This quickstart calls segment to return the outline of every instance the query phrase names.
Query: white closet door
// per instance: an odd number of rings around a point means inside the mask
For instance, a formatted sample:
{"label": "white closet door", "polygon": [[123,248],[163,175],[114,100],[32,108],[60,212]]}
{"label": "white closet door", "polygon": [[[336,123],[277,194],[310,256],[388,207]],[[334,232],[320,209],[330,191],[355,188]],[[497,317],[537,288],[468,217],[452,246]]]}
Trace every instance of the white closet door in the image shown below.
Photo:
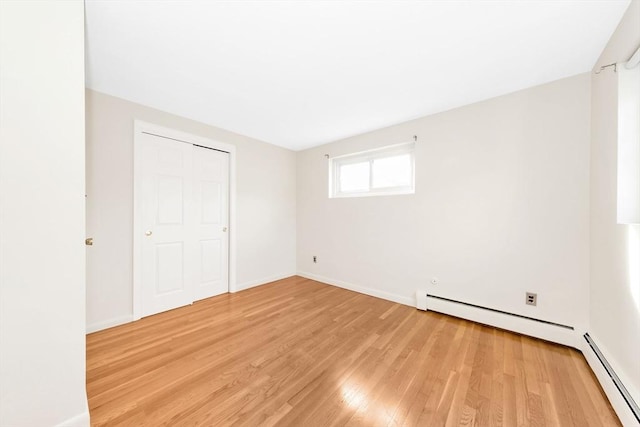
{"label": "white closet door", "polygon": [[228,292],[228,261],[229,241],[228,237],[229,213],[229,153],[193,146],[193,152],[195,232],[197,238],[195,244],[196,262],[194,301]]}
{"label": "white closet door", "polygon": [[192,303],[194,294],[194,274],[197,256],[194,252],[195,231],[192,219],[194,215],[193,191],[193,145],[147,134],[142,134],[139,141],[141,157],[138,164],[141,169],[137,178],[141,180],[138,204],[140,211],[139,241],[141,245],[141,285],[142,297],[141,306],[142,316],[146,316]]}

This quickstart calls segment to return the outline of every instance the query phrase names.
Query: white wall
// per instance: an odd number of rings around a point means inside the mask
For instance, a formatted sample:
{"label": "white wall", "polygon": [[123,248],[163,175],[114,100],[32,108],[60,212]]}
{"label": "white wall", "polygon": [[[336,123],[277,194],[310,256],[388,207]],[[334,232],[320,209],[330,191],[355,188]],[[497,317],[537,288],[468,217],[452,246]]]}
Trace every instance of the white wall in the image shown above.
{"label": "white wall", "polygon": [[[301,274],[343,285],[413,305],[416,288],[441,296],[572,326],[582,331],[586,326],[588,301],[589,223],[589,157],[590,81],[587,73],[304,151],[298,153],[298,176],[297,267]],[[328,162],[323,154],[334,156],[376,147],[411,141],[413,134],[418,136],[416,147],[416,195],[331,199],[327,197]],[[525,291],[538,293],[538,307],[525,306]],[[433,287],[429,282],[434,275],[440,279],[440,284]],[[318,264],[312,262],[312,255],[318,255]]]}
{"label": "white wall", "polygon": [[133,154],[133,120],[137,119],[235,145],[237,150],[237,241],[237,289],[242,289],[295,274],[296,216],[296,157],[294,152],[230,132],[94,91],[86,90],[87,134],[87,228],[95,243],[89,250],[87,286],[87,318],[88,330],[93,331],[131,320],[132,316]]}
{"label": "white wall", "polygon": [[0,6],[0,342],[0,426],[17,426],[90,425],[85,389],[85,334],[84,159],[84,13],[82,2],[58,2],[40,1],[18,2],[1,1]]}
{"label": "white wall", "polygon": [[[591,158],[590,204],[591,216],[590,231],[591,239],[590,243],[591,253],[590,272],[591,278],[590,333],[636,400],[640,402],[640,281],[637,274],[640,269],[640,225],[618,225],[616,220],[617,168],[617,76],[611,69],[596,75],[592,73]],[[593,70],[614,62],[625,62],[640,45],[640,1],[634,0],[626,13],[595,66]]]}

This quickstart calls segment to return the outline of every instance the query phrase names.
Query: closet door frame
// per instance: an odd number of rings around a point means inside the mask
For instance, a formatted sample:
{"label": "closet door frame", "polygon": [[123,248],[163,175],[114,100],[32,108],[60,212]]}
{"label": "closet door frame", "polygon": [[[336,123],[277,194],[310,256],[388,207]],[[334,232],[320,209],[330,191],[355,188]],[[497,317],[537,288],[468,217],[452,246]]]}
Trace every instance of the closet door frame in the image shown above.
{"label": "closet door frame", "polygon": [[145,231],[141,222],[141,208],[138,195],[141,194],[141,159],[142,153],[140,139],[145,133],[174,140],[179,142],[196,145],[229,153],[229,225],[228,229],[229,235],[229,293],[237,292],[236,283],[236,155],[236,149],[234,145],[217,141],[139,120],[134,120],[133,155],[134,159],[133,182],[133,265],[133,320],[139,320],[142,316],[142,272],[141,267],[142,257],[141,253],[142,241]]}

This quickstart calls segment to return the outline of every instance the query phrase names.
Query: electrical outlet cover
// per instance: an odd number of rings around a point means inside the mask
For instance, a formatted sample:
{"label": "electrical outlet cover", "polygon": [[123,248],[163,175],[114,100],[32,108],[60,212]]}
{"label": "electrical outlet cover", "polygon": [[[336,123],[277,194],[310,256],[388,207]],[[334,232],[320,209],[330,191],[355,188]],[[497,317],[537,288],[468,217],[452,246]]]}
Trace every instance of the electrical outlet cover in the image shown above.
{"label": "electrical outlet cover", "polygon": [[525,301],[527,305],[537,306],[537,294],[535,293],[526,292],[526,299]]}

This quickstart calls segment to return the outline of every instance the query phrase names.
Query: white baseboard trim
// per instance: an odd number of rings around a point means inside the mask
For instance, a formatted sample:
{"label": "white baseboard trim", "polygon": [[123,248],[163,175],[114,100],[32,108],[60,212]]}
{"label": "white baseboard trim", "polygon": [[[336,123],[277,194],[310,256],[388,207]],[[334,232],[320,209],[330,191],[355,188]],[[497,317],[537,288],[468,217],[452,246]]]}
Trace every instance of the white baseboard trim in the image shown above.
{"label": "white baseboard trim", "polygon": [[[638,427],[640,424],[634,415],[631,409],[616,386],[614,382],[586,340],[582,337],[580,349],[584,356],[588,364],[595,375],[621,422],[626,427]],[[606,361],[611,365],[611,360]],[[591,339],[597,342],[592,336]]]}
{"label": "white baseboard trim", "polygon": [[[86,328],[86,332],[87,334],[99,331],[131,322],[135,320],[133,314],[116,317],[105,321],[88,324]],[[236,289],[234,292],[242,291],[247,289],[290,277],[295,275],[295,273],[291,273],[289,274],[279,275],[242,283],[236,285]]]}
{"label": "white baseboard trim", "polygon": [[66,420],[61,423],[57,424],[56,427],[90,427],[90,415],[88,409],[86,411],[71,418]]}
{"label": "white baseboard trim", "polygon": [[[528,319],[490,311],[461,304],[427,297],[427,309],[484,324],[534,337],[580,349],[579,338],[575,330]],[[415,298],[394,294],[368,287],[357,285],[311,273],[299,271],[297,275],[306,278],[342,288],[391,301],[416,308]]]}
{"label": "white baseboard trim", "polygon": [[394,302],[408,306],[415,307],[415,303],[414,298],[391,293],[372,288],[349,283],[339,280],[329,278],[311,273],[298,271],[297,275],[302,277],[320,282],[345,289]]}
{"label": "white baseboard trim", "polygon": [[434,311],[511,331],[580,349],[578,342],[578,337],[576,331],[572,329],[517,316],[498,312],[432,297],[427,295],[427,311]]}
{"label": "white baseboard trim", "polygon": [[272,276],[270,277],[244,282],[240,284],[236,284],[236,288],[235,292],[244,290],[263,285],[269,283],[291,277],[296,275],[296,273],[288,273],[288,274]]}
{"label": "white baseboard trim", "polygon": [[121,316],[114,318],[105,321],[88,324],[86,328],[86,332],[87,334],[99,331],[106,329],[123,324],[132,322],[134,319],[132,314],[130,315]]}

